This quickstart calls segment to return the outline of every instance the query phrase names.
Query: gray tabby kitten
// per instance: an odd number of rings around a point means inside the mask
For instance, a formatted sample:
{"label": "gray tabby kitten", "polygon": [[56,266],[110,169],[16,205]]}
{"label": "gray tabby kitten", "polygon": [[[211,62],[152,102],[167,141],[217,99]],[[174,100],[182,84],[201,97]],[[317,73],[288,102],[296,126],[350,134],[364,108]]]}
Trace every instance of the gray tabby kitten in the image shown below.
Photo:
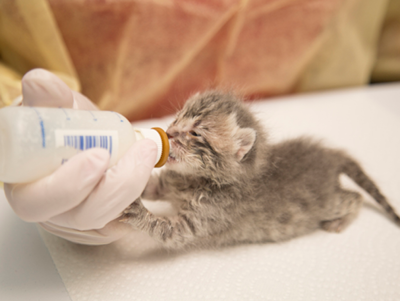
{"label": "gray tabby kitten", "polygon": [[166,131],[170,139],[171,150],[167,165],[158,176],[151,178],[142,196],[146,199],[172,201],[178,207],[178,215],[171,217],[158,217],[149,212],[138,199],[125,211],[122,220],[135,228],[146,232],[169,249],[178,249],[192,247],[211,247],[241,243],[253,243],[282,241],[308,233],[320,228],[330,232],[340,232],[355,218],[362,204],[362,196],[358,193],[341,188],[338,177],[342,173],[346,174],[374,198],[400,226],[400,219],[373,182],[363,171],[359,164],[342,151],[326,148],[309,139],[300,138],[273,145],[268,143],[267,137],[262,127],[245,105],[233,95],[212,91],[191,97]]}

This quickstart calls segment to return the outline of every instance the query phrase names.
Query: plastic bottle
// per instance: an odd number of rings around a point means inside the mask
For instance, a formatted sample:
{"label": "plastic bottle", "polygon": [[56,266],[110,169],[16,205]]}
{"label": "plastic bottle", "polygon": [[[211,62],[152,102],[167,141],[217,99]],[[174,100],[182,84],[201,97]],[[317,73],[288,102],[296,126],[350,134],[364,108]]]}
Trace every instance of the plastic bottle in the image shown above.
{"label": "plastic bottle", "polygon": [[0,181],[11,183],[21,183],[33,181],[51,173],[70,158],[79,152],[94,147],[101,147],[107,149],[110,154],[110,167],[116,163],[119,159],[135,141],[145,138],[149,138],[156,142],[159,149],[156,167],[161,167],[167,161],[169,153],[169,144],[167,134],[160,128],[146,129],[134,129],[128,120],[116,112],[104,111],[93,111],[56,108],[22,107],[7,107],[0,110]]}

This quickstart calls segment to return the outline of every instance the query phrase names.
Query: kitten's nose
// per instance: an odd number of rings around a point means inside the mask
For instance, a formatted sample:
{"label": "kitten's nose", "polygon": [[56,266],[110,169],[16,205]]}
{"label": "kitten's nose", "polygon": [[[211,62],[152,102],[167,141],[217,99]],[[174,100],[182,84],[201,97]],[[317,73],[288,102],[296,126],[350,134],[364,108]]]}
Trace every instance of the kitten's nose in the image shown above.
{"label": "kitten's nose", "polygon": [[171,139],[176,137],[180,134],[176,131],[175,131],[168,129],[166,132],[168,139]]}

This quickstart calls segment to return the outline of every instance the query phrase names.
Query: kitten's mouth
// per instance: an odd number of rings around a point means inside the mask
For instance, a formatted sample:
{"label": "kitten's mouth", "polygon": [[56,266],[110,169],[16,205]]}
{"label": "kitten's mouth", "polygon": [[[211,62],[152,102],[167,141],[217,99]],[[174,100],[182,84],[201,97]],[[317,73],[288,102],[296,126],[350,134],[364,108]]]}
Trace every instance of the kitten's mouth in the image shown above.
{"label": "kitten's mouth", "polygon": [[177,160],[176,159],[173,155],[169,154],[168,161],[168,162],[172,162]]}
{"label": "kitten's mouth", "polygon": [[177,159],[176,153],[175,155],[176,151],[175,148],[177,147],[176,144],[177,144],[176,141],[170,140],[170,145],[171,147],[169,155],[167,162],[168,163],[175,163],[180,161],[178,157]]}
{"label": "kitten's mouth", "polygon": [[179,161],[174,155],[170,153],[168,158],[167,163],[172,163],[179,162]]}

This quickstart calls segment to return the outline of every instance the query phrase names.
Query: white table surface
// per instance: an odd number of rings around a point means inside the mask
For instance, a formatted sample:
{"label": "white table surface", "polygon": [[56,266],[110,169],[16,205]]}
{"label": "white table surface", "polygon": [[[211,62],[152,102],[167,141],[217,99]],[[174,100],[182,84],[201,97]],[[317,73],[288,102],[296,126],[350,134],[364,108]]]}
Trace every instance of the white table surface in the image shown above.
{"label": "white table surface", "polygon": [[[37,229],[35,224],[26,223],[20,220],[12,211],[7,202],[1,189],[0,190],[0,300],[14,301],[19,300],[55,300],[62,301],[71,300],[62,280],[44,243]],[[397,117],[400,121],[400,83],[395,84],[381,85],[369,87],[345,90],[340,92],[340,97],[351,97],[355,93],[368,96],[368,99],[372,99],[375,103]],[[285,97],[274,100],[271,100],[271,104],[276,103],[278,106],[280,101],[290,101],[294,98],[300,101],[305,101],[309,97],[306,95],[291,97]],[[320,101],[323,101],[324,93],[310,94],[313,97],[320,95]]]}
{"label": "white table surface", "polygon": [[16,301],[29,300],[34,301],[38,300],[43,301],[69,301],[71,300],[62,280],[42,239],[35,224],[24,222],[17,217],[12,210],[7,201],[2,190],[0,190],[0,300],[5,301]]}

